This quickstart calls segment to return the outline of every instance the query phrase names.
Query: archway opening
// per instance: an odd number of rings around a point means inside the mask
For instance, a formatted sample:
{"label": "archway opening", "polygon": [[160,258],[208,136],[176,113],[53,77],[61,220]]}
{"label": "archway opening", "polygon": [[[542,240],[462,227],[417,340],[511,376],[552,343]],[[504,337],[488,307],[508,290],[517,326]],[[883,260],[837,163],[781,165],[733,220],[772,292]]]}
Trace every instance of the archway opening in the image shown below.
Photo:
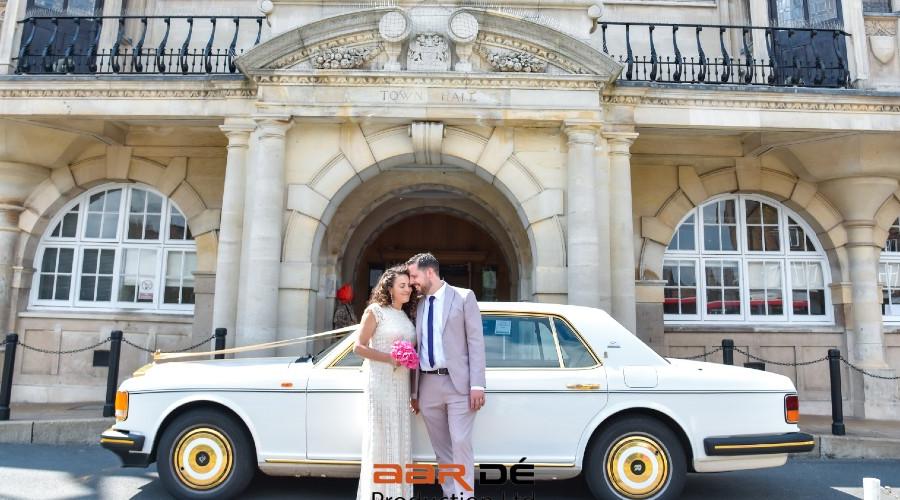
{"label": "archway opening", "polygon": [[416,213],[388,223],[378,230],[369,241],[356,263],[353,275],[354,289],[360,291],[354,298],[354,309],[358,314],[362,312],[372,288],[384,270],[393,265],[403,263],[414,254],[425,251],[433,253],[440,261],[442,278],[451,285],[472,289],[480,301],[512,301],[512,268],[498,241],[487,231],[474,222],[456,214],[434,212]]}

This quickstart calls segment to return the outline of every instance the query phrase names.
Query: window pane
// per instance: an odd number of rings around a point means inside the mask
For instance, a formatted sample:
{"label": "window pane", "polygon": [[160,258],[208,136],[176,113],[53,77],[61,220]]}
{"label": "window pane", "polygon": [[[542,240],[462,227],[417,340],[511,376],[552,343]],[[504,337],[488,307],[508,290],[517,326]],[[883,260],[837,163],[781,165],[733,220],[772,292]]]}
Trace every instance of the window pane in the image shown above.
{"label": "window pane", "polygon": [[58,275],[56,281],[54,300],[68,300],[71,286],[71,276],[67,275]]}
{"label": "window pane", "polygon": [[99,274],[113,275],[115,256],[115,251],[111,249],[102,249],[100,255],[99,270]]}
{"label": "window pane", "polygon": [[749,262],[748,267],[748,277],[750,308],[751,315],[783,315],[783,295],[781,266],[780,262]]}
{"label": "window pane", "polygon": [[706,281],[707,313],[711,315],[736,315],[741,314],[740,279],[740,267],[738,261],[720,261],[707,261],[705,265]]}
{"label": "window pane", "polygon": [[704,225],[704,249],[708,251],[716,251],[721,250],[720,238],[718,228],[718,226],[708,225]]}
{"label": "window pane", "polygon": [[88,208],[89,211],[96,212],[103,212],[105,192],[101,192],[95,194],[90,197],[90,202]]}
{"label": "window pane", "polygon": [[114,213],[108,213],[104,214],[103,219],[103,223],[102,238],[107,239],[112,239],[117,237],[118,212]]}
{"label": "window pane", "polygon": [[86,301],[93,301],[94,299],[95,284],[96,278],[93,276],[82,276],[80,286],[79,300]]}
{"label": "window pane", "polygon": [[534,317],[499,316],[483,316],[482,321],[484,331],[487,367],[558,368],[559,362],[548,318]]}
{"label": "window pane", "polygon": [[678,227],[668,247],[671,250],[695,250],[695,216],[691,215]]}
{"label": "window pane", "polygon": [[86,220],[85,231],[85,237],[90,238],[99,238],[101,226],[102,214],[96,213],[89,213]]}
{"label": "window pane", "polygon": [[738,249],[737,244],[737,226],[721,226],[722,238],[722,251],[735,251]]}
{"label": "window pane", "polygon": [[53,300],[54,282],[54,275],[50,274],[43,274],[40,276],[39,285],[38,298],[41,300]]}
{"label": "window pane", "polygon": [[63,273],[70,274],[72,271],[73,262],[74,258],[74,249],[69,248],[59,249],[59,261],[57,270],[59,273]]}
{"label": "window pane", "polygon": [[128,235],[127,237],[130,239],[142,239],[143,221],[143,215],[133,215],[133,214],[129,216]]}
{"label": "window pane", "polygon": [[153,193],[147,193],[148,200],[147,207],[147,213],[160,214],[162,210],[162,199],[160,196]]}
{"label": "window pane", "polygon": [[114,189],[107,192],[104,211],[109,212],[118,213],[121,207],[121,189]]}
{"label": "window pane", "polygon": [[78,205],[72,211],[64,216],[62,223],[62,232],[61,236],[68,238],[73,238],[77,236]]}
{"label": "window pane", "polygon": [[158,240],[160,235],[160,215],[148,215],[146,219],[146,228],[145,232],[144,239],[151,240]]}
{"label": "window pane", "polygon": [[150,303],[155,301],[157,251],[153,249],[138,249],[130,248],[125,250],[124,260],[120,277],[119,291],[118,295],[119,301],[137,303]]}
{"label": "window pane", "polygon": [[41,272],[55,272],[56,270],[57,248],[47,248],[44,252],[41,267]]}
{"label": "window pane", "polygon": [[748,226],[747,231],[747,247],[749,251],[763,251],[764,249],[763,243],[762,226]]}
{"label": "window pane", "polygon": [[556,318],[553,319],[563,359],[564,366],[568,368],[581,368],[594,366],[596,361],[582,342],[566,323]]}
{"label": "window pane", "polygon": [[97,301],[110,301],[112,294],[112,276],[102,276],[98,278],[97,285]]}
{"label": "window pane", "polygon": [[146,192],[138,189],[132,190],[130,209],[131,213],[143,213],[145,208],[146,200]]}
{"label": "window pane", "polygon": [[696,288],[683,288],[681,291],[681,310],[682,314],[688,314],[692,315],[697,314],[697,309]]}
{"label": "window pane", "polygon": [[900,252],[900,219],[896,219],[892,225],[889,230],[889,233],[886,242],[884,252],[890,252],[895,253]]}
{"label": "window pane", "polygon": [[94,274],[97,272],[98,256],[98,250],[94,249],[86,249],[83,254],[82,269],[84,273]]}

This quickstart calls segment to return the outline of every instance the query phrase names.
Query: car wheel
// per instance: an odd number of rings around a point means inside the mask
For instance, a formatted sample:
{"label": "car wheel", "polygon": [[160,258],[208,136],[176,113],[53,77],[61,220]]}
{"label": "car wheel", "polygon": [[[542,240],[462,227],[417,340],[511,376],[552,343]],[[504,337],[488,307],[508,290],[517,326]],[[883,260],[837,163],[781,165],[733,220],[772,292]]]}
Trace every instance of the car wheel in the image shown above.
{"label": "car wheel", "polygon": [[157,466],[160,479],[165,488],[175,497],[187,499],[230,498],[237,496],[246,488],[257,469],[254,447],[243,426],[230,415],[211,409],[199,409],[189,411],[175,418],[165,429],[159,440],[157,451]]}
{"label": "car wheel", "polygon": [[668,426],[655,418],[643,416],[623,418],[612,422],[591,445],[585,460],[584,474],[589,487],[597,499],[640,499],[665,500],[678,498],[684,486],[687,469],[687,458],[680,440]]}

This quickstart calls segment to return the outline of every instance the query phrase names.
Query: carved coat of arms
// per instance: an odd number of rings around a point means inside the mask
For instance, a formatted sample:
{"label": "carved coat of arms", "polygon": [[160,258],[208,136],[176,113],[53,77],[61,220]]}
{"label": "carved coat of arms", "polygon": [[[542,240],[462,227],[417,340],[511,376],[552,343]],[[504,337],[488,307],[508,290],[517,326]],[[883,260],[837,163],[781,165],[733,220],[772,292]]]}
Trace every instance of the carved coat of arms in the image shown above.
{"label": "carved coat of arms", "polygon": [[414,39],[410,41],[407,62],[407,70],[412,71],[448,71],[450,68],[450,55],[448,43],[442,35],[431,33],[417,34]]}

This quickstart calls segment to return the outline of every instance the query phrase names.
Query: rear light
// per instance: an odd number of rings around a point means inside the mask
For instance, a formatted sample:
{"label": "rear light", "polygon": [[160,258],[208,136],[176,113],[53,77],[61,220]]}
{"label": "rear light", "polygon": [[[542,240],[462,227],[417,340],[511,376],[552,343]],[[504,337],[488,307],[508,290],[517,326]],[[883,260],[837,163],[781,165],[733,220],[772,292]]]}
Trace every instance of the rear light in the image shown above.
{"label": "rear light", "polygon": [[799,422],[800,416],[798,395],[795,394],[785,395],[784,403],[785,419],[787,423],[795,424]]}
{"label": "rear light", "polygon": [[116,421],[123,421],[127,419],[128,411],[128,392],[119,391],[116,393],[115,404],[115,415]]}

